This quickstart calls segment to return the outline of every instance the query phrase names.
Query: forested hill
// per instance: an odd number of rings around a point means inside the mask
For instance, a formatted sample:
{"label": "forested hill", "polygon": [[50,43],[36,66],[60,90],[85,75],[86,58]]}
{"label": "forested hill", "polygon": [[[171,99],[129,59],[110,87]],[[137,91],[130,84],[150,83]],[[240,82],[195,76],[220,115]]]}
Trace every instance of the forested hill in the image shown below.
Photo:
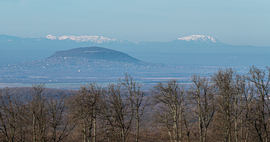
{"label": "forested hill", "polygon": [[131,62],[136,63],[141,61],[137,59],[130,56],[129,55],[122,52],[117,51],[100,47],[93,46],[95,47],[82,47],[68,50],[62,51],[58,51],[48,58],[49,59],[53,58],[76,57],[81,57],[89,59],[99,59],[111,61],[126,62]]}
{"label": "forested hill", "polygon": [[17,69],[21,70],[36,69],[53,69],[51,70],[58,69],[94,69],[107,68],[111,69],[118,68],[116,69],[123,68],[146,68],[150,66],[160,66],[158,65],[144,62],[132,57],[127,54],[117,51],[100,47],[81,47],[77,48],[63,51],[58,51],[49,57],[43,60],[39,60],[27,62],[19,63],[20,64],[3,65],[2,67],[5,69]]}
{"label": "forested hill", "polygon": [[104,76],[116,78],[118,79],[123,73],[128,72],[133,72],[137,74],[140,72],[145,73],[160,71],[162,74],[164,69],[167,70],[176,67],[170,66],[145,62],[132,57],[127,54],[117,51],[100,47],[81,47],[79,48],[57,52],[45,59],[19,63],[15,64],[8,64],[0,66],[0,81],[5,82],[20,82],[24,83],[28,82],[32,84],[32,83],[61,82],[82,82],[89,81],[89,77],[92,78],[97,78],[101,77],[107,81],[108,81],[108,78],[104,78]]}

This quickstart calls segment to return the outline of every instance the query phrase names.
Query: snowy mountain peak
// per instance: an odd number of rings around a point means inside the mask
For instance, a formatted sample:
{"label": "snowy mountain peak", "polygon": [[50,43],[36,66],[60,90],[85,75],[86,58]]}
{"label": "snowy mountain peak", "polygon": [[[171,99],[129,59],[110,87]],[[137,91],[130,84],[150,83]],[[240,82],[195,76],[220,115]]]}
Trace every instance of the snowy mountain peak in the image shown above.
{"label": "snowy mountain peak", "polygon": [[210,42],[213,42],[214,43],[218,41],[214,38],[209,36],[203,35],[192,35],[190,36],[178,38],[179,41],[193,41],[198,42],[196,41],[204,42],[208,42],[206,43]]}
{"label": "snowy mountain peak", "polygon": [[67,39],[72,40],[78,42],[87,42],[102,43],[108,43],[113,41],[114,42],[120,42],[121,44],[122,40],[112,39],[106,37],[100,36],[67,36],[67,35],[56,37],[58,36],[48,35],[46,37],[47,39],[56,40],[65,40]]}

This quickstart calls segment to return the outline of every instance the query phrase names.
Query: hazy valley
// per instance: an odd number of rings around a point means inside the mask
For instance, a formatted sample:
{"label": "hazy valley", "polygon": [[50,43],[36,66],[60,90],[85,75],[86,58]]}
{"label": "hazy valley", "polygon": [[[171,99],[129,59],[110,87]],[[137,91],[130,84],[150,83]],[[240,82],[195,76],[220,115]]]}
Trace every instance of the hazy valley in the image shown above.
{"label": "hazy valley", "polygon": [[183,37],[167,42],[130,42],[125,40],[113,39],[100,36],[62,36],[58,37],[49,35],[44,38],[24,38],[2,35],[0,38],[0,62],[1,66],[0,71],[0,86],[29,86],[33,83],[40,83],[55,84],[53,86],[66,88],[72,86],[78,87],[82,84],[93,81],[99,82],[104,84],[117,81],[119,77],[123,77],[126,72],[132,75],[136,80],[146,84],[146,86],[150,86],[158,81],[163,81],[176,78],[183,82],[189,82],[191,74],[198,74],[208,76],[214,73],[218,68],[231,67],[235,68],[240,73],[246,73],[250,66],[264,67],[268,64],[270,48],[264,47],[240,46],[234,46],[223,43],[213,37],[202,35],[194,35]]}

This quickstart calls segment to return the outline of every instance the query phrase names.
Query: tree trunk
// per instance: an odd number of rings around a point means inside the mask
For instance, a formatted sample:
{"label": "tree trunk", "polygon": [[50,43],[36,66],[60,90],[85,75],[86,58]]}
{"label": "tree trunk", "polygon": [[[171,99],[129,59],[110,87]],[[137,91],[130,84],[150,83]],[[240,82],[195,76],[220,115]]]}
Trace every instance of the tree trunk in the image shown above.
{"label": "tree trunk", "polygon": [[96,108],[94,106],[93,114],[94,116],[93,121],[93,125],[94,129],[93,132],[94,130],[93,135],[93,142],[96,142],[96,126],[97,128],[96,123]]}
{"label": "tree trunk", "polygon": [[176,110],[173,110],[173,115],[174,113],[173,120],[173,124],[174,122],[173,129],[173,136],[174,142],[177,142],[178,140],[178,133],[177,135],[178,131],[177,128],[178,130],[177,124],[178,126],[177,121],[177,115],[176,111],[178,110],[174,109]]}
{"label": "tree trunk", "polygon": [[86,131],[86,125],[83,119],[83,141],[86,142],[87,142]]}
{"label": "tree trunk", "polygon": [[200,100],[200,92],[201,91],[197,90],[197,93],[198,97],[197,95],[198,99],[197,97],[198,102],[198,106],[199,112],[198,111],[199,115],[198,113],[199,117],[199,123],[198,121],[199,129],[199,138],[200,142],[201,142],[203,141],[202,136],[202,119],[201,121],[202,116],[202,112],[200,104],[201,103]]}
{"label": "tree trunk", "polygon": [[138,109],[140,108],[137,108],[136,111],[137,122],[136,131],[136,142],[138,142],[139,136],[139,114]]}
{"label": "tree trunk", "polygon": [[125,134],[124,130],[125,132],[124,128],[123,126],[121,134],[122,136],[121,140],[122,138],[122,142],[125,142]]}
{"label": "tree trunk", "polygon": [[33,142],[37,141],[36,140],[35,135],[35,124],[36,126],[35,122],[36,124],[35,118],[35,114],[33,112]]}
{"label": "tree trunk", "polygon": [[235,119],[235,142],[238,142],[238,123],[237,125],[238,117],[237,108],[238,98],[238,94],[236,94],[236,97],[234,101],[235,103],[235,117],[234,115]]}

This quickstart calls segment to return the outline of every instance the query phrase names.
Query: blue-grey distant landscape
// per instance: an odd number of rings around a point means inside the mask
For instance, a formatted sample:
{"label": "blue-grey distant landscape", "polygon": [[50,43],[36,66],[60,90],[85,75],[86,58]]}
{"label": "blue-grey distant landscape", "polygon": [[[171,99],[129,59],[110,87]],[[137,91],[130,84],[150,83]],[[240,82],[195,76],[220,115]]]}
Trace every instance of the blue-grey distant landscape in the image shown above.
{"label": "blue-grey distant landscape", "polygon": [[192,74],[209,76],[220,68],[232,67],[239,73],[247,73],[251,66],[263,68],[269,65],[270,41],[269,33],[270,17],[269,1],[263,0],[253,1],[249,0],[227,1],[215,1],[209,0],[205,1],[195,0],[188,1],[176,0],[143,0],[131,1],[117,0],[111,1],[105,0],[95,1],[79,0],[75,1],[69,0],[64,1],[46,0],[1,0],[0,6],[0,87],[9,86],[29,86],[33,83],[60,84],[67,86],[95,81],[105,83],[117,81],[119,77],[123,77],[125,73],[129,73],[140,82],[150,83],[176,78],[184,82],[189,81]]}
{"label": "blue-grey distant landscape", "polygon": [[171,41],[165,42],[132,42],[125,40],[113,39],[101,36],[63,36],[57,37],[52,35],[48,35],[43,38],[24,38],[2,35],[0,38],[1,63],[0,74],[0,79],[2,83],[37,83],[41,82],[48,83],[81,83],[89,81],[108,82],[112,82],[117,80],[127,72],[133,75],[138,81],[151,84],[163,80],[177,78],[183,81],[189,81],[189,77],[195,73],[208,76],[214,73],[218,68],[231,67],[235,68],[238,72],[243,73],[247,72],[250,66],[254,65],[260,67],[265,67],[268,63],[270,58],[268,54],[270,51],[270,47],[240,46],[236,46],[223,43],[213,37],[205,35],[192,35],[185,37],[181,37]]}
{"label": "blue-grey distant landscape", "polygon": [[91,0],[0,0],[0,142],[143,142],[270,142],[270,4],[270,0]]}
{"label": "blue-grey distant landscape", "polygon": [[58,37],[49,35],[43,38],[23,38],[12,36],[0,35],[0,60],[1,58],[0,64],[5,64],[16,63],[35,60],[41,60],[51,55],[55,52],[58,51],[71,49],[79,47],[83,47],[98,46],[123,52],[144,61],[155,63],[160,63],[174,65],[204,66],[222,66],[245,67],[253,65],[260,66],[264,66],[267,62],[270,51],[270,47],[250,46],[236,46],[223,43],[213,37],[202,35],[193,35],[185,37],[181,37],[167,42],[132,42],[125,40],[114,39],[101,36],[62,36]]}

